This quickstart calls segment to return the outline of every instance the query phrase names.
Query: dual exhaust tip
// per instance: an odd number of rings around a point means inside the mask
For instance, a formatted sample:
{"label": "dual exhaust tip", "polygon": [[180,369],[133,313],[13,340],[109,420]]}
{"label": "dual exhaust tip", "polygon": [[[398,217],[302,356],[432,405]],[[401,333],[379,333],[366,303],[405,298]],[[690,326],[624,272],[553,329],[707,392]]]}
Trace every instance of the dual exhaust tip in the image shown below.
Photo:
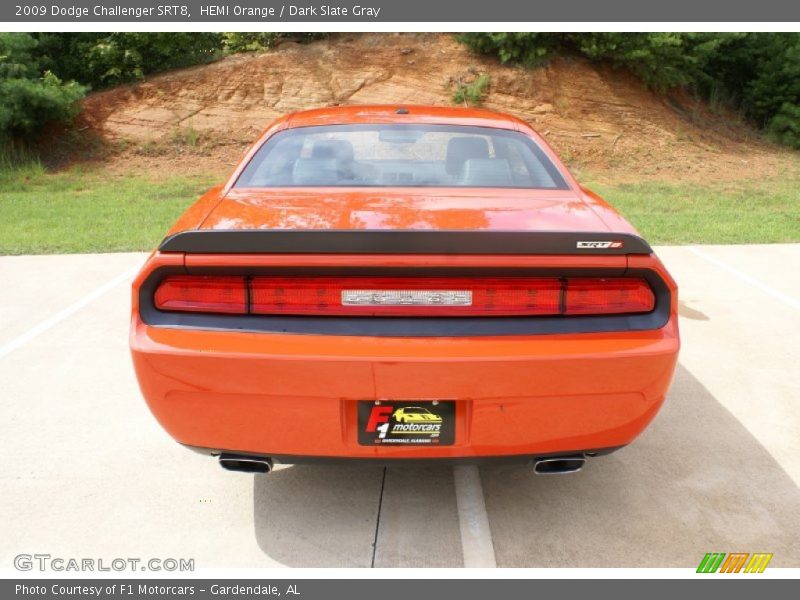
{"label": "dual exhaust tip", "polygon": [[[273,468],[273,461],[268,457],[228,454],[220,454],[219,463],[222,468],[231,471],[253,474],[268,474]],[[533,463],[533,470],[536,475],[550,475],[574,473],[580,471],[584,466],[586,459],[584,455],[572,455],[541,458],[535,459]]]}
{"label": "dual exhaust tip", "polygon": [[558,456],[534,459],[533,470],[536,475],[552,475],[576,473],[582,469],[586,461],[585,455],[574,455],[570,456]]}
{"label": "dual exhaust tip", "polygon": [[219,457],[219,463],[222,468],[229,471],[241,472],[253,474],[265,474],[270,472],[273,468],[273,461],[267,457],[227,454],[221,454]]}

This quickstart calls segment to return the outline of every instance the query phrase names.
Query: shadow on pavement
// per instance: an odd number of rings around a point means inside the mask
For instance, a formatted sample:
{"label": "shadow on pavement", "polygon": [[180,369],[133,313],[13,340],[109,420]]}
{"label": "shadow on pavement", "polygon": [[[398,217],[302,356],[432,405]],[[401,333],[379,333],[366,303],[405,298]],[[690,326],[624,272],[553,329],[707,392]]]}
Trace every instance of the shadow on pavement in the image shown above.
{"label": "shadow on pavement", "polygon": [[256,539],[260,548],[274,560],[291,567],[370,567],[372,562],[376,525],[384,471],[382,467],[327,465],[297,465],[278,469],[267,475],[254,476],[254,518]]}
{"label": "shadow on pavement", "polygon": [[[696,567],[706,552],[774,552],[772,567],[800,567],[800,489],[765,449],[685,368],[679,366],[666,404],[648,430],[631,446],[611,455],[591,460],[581,473],[568,476],[532,477],[529,469],[517,466],[481,468],[481,473],[498,566],[521,567]],[[769,397],[753,398],[753,411],[769,410]]]}
{"label": "shadow on pavement", "polygon": [[254,517],[256,538],[260,549],[272,559],[288,566],[299,567],[371,566],[380,567],[459,567],[463,565],[460,534],[452,468],[440,466],[394,467],[386,469],[385,477],[383,467],[333,465],[329,466],[296,465],[276,470],[266,476],[256,476],[254,482]]}

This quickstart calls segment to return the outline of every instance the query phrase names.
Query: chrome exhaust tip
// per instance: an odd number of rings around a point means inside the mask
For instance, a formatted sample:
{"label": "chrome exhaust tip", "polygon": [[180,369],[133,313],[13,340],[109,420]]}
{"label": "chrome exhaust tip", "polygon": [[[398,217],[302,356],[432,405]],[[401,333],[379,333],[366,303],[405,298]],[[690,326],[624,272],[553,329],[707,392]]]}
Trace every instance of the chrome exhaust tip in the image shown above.
{"label": "chrome exhaust tip", "polygon": [[226,454],[219,455],[219,464],[224,470],[256,474],[265,474],[270,472],[273,467],[273,463],[271,459],[266,457]]}
{"label": "chrome exhaust tip", "polygon": [[575,473],[582,469],[586,461],[584,455],[577,455],[575,456],[568,456],[552,457],[535,459],[533,470],[536,475],[551,475]]}

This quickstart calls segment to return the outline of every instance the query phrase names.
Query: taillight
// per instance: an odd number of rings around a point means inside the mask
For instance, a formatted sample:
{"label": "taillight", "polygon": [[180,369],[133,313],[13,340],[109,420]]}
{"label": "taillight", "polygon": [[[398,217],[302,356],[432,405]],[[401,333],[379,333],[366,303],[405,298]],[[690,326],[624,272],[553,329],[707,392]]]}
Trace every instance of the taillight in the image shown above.
{"label": "taillight", "polygon": [[246,279],[242,277],[223,277],[187,276],[179,275],[166,277],[160,284],[155,292],[154,301],[157,309],[168,311],[247,314],[247,292]]}
{"label": "taillight", "polygon": [[265,276],[243,277],[213,276],[180,276],[165,277],[155,292],[155,307],[165,311],[272,315],[469,317],[488,316],[524,316],[595,315],[651,312],[655,305],[655,297],[648,283],[641,278],[535,277],[398,277]]}
{"label": "taillight", "polygon": [[568,278],[566,282],[565,305],[564,315],[575,315],[636,313],[651,312],[655,306],[655,297],[649,285],[644,279],[636,278]]}
{"label": "taillight", "polygon": [[383,316],[481,316],[550,315],[559,313],[561,286],[560,280],[553,278],[423,278],[397,277],[376,278],[356,277],[331,277],[287,278],[255,277],[252,281],[251,312],[258,314],[309,314]]}

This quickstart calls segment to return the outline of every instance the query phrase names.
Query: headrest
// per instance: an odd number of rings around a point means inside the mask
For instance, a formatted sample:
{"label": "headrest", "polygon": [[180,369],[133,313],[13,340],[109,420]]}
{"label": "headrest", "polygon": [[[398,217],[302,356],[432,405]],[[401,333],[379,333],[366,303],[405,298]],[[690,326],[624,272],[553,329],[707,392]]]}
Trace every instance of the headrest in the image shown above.
{"label": "headrest", "polygon": [[457,175],[460,173],[465,161],[469,159],[485,159],[489,158],[489,149],[488,144],[485,138],[475,136],[455,137],[449,140],[447,148],[446,161],[446,172],[452,175]]}
{"label": "headrest", "polygon": [[308,159],[297,159],[295,162],[292,175],[293,185],[334,185],[338,179],[336,160],[332,159],[324,159],[310,158]]}
{"label": "headrest", "polygon": [[354,151],[352,143],[346,140],[320,140],[314,143],[312,147],[311,156],[312,159],[335,159],[341,161],[352,161],[354,157]]}
{"label": "headrest", "polygon": [[460,185],[484,187],[506,187],[513,185],[513,178],[509,163],[506,159],[469,159],[465,161],[460,180]]}

